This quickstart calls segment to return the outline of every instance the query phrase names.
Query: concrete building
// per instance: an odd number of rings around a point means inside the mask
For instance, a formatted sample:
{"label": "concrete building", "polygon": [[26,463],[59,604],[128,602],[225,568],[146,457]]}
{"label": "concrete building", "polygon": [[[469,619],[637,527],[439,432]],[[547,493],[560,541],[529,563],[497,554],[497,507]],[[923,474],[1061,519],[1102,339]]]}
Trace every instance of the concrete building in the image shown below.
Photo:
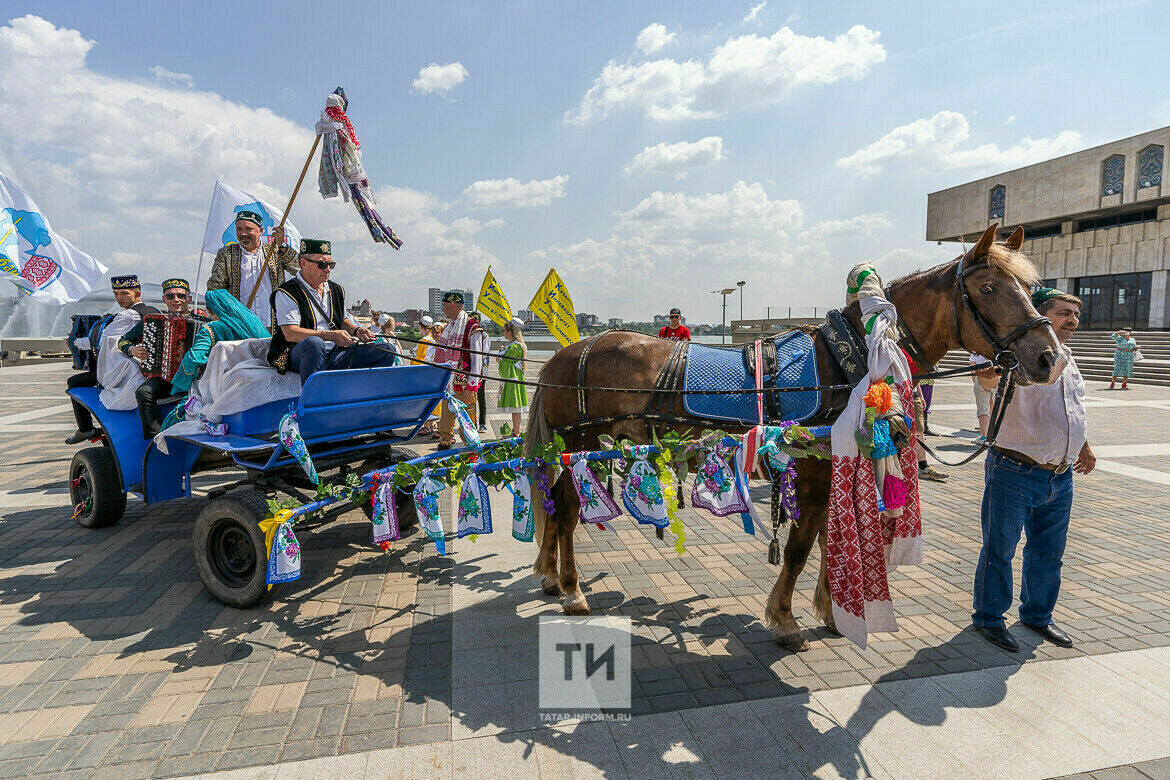
{"label": "concrete building", "polygon": [[611,317],[608,321],[608,326],[611,328],[620,328],[623,326],[623,322],[622,318],[618,317]]}
{"label": "concrete building", "polygon": [[[443,317],[442,298],[445,293],[451,291],[438,288],[428,288],[428,311],[432,317],[437,319]],[[471,290],[454,290],[463,293],[464,297],[464,309],[469,312],[474,311],[474,295]]]}
{"label": "concrete building", "polygon": [[1165,154],[1170,142],[1170,126],[930,194],[928,198],[926,238],[931,241],[971,242],[993,222],[1002,225],[1001,238],[1022,224],[1026,239],[1023,250],[1038,267],[1046,284],[1076,294],[1085,302],[1081,328],[1110,331],[1126,325],[1138,329],[1170,329],[1170,184],[1164,182]]}

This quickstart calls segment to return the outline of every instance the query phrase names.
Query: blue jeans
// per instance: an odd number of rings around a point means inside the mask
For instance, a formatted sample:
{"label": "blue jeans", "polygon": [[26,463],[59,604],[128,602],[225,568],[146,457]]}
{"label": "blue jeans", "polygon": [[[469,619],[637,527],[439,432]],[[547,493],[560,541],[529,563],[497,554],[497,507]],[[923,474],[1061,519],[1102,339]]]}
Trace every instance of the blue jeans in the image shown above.
{"label": "blue jeans", "polygon": [[1027,536],[1023,552],[1020,621],[1033,626],[1050,625],[1060,589],[1062,559],[1065,548],[1073,494],[1071,468],[1061,474],[1024,464],[993,451],[987,457],[981,518],[983,542],[974,579],[973,623],[981,627],[1005,627],[1004,615],[1011,606],[1013,589],[1011,563],[1023,529]]}
{"label": "blue jeans", "polygon": [[323,370],[334,370],[379,367],[396,365],[397,355],[387,344],[358,344],[346,347],[335,346],[318,336],[310,336],[294,344],[289,357],[289,368],[299,374],[303,383],[314,373]]}

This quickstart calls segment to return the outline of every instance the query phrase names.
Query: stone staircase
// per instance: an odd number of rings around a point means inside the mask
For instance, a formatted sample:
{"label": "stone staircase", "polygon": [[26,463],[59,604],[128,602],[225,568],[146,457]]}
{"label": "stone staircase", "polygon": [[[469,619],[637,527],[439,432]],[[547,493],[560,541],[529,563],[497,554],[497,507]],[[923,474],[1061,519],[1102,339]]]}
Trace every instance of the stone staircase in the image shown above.
{"label": "stone staircase", "polygon": [[[1145,358],[1134,365],[1134,375],[1130,383],[1170,387],[1170,331],[1140,331],[1133,334]],[[1096,331],[1087,331],[1074,334],[1068,343],[1084,378],[1088,380],[1109,381],[1112,371],[1114,347],[1110,332]],[[957,368],[968,364],[968,353],[953,350],[944,357],[939,366],[946,369]]]}

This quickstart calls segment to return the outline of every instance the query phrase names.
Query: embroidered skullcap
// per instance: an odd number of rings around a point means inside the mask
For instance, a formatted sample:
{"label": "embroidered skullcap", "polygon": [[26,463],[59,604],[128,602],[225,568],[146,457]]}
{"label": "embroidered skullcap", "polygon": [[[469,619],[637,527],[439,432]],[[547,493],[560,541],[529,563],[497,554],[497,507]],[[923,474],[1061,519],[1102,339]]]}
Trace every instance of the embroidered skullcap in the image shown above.
{"label": "embroidered skullcap", "polygon": [[141,286],[137,275],[129,274],[130,275],[112,276],[111,281],[112,289],[116,290],[127,289],[140,289]]}
{"label": "embroidered skullcap", "polygon": [[165,293],[166,289],[178,288],[190,292],[190,285],[187,280],[180,278],[171,278],[163,281],[161,286]]}
{"label": "embroidered skullcap", "polygon": [[263,227],[263,219],[258,213],[248,210],[243,210],[236,213],[236,221],[245,221],[254,224],[258,227]]}
{"label": "embroidered skullcap", "polygon": [[445,303],[450,302],[462,304],[466,301],[465,300],[463,293],[459,291],[449,291],[444,293],[441,301]]}
{"label": "embroidered skullcap", "polygon": [[1031,293],[1031,300],[1034,307],[1038,308],[1045,303],[1055,297],[1064,294],[1061,290],[1047,287],[1038,287]]}
{"label": "embroidered skullcap", "polygon": [[300,254],[312,254],[331,255],[331,246],[330,242],[326,240],[302,238],[300,245]]}
{"label": "embroidered skullcap", "polygon": [[429,315],[425,315],[421,318],[419,323],[421,327],[426,328],[433,328],[435,323],[433,319]]}
{"label": "embroidered skullcap", "polygon": [[378,316],[376,323],[379,328],[384,327],[390,320],[390,316],[384,313]]}

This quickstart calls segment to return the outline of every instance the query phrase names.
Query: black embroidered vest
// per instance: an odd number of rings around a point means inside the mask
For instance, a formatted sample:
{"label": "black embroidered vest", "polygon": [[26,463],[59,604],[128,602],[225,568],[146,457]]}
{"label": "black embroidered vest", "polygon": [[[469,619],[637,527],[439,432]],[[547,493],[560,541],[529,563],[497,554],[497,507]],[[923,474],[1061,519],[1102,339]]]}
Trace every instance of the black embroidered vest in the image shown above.
{"label": "black embroidered vest", "polygon": [[[313,305],[304,286],[295,277],[282,283],[270,296],[271,311],[276,312],[276,291],[284,291],[296,302],[300,315],[300,326],[309,329],[317,328]],[[289,341],[285,338],[279,322],[273,333],[269,350],[267,354],[267,360],[281,375],[287,371],[289,356],[295,343]],[[330,299],[330,329],[341,329],[345,318],[344,293],[342,286],[330,280],[328,284],[327,294]]]}

